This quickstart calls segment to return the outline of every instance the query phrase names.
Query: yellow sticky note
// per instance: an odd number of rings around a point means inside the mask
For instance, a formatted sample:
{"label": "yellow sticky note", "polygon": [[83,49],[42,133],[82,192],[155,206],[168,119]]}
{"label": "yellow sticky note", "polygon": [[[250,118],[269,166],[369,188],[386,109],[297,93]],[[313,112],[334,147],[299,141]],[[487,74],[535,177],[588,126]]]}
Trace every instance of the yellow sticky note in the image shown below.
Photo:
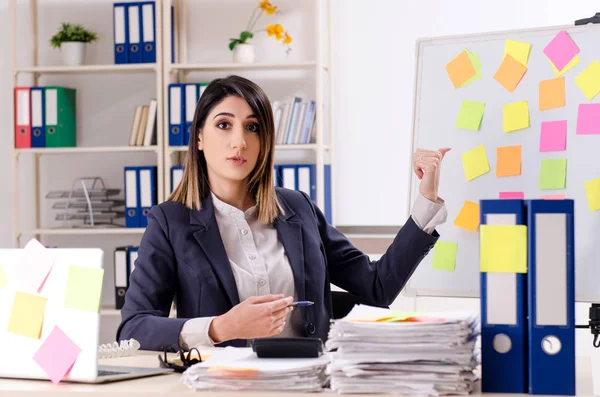
{"label": "yellow sticky note", "polygon": [[104,270],[104,269],[77,266],[71,265],[69,269],[64,305],[64,307],[73,308],[93,312],[99,312],[99,308]]}
{"label": "yellow sticky note", "polygon": [[0,289],[4,288],[8,283],[8,280],[6,275],[1,264],[0,265]]}
{"label": "yellow sticky note", "polygon": [[479,226],[480,222],[480,207],[478,203],[470,202],[472,201],[465,200],[463,206],[454,221],[454,225],[465,229],[471,231],[476,231]]}
{"label": "yellow sticky note", "polygon": [[438,240],[435,245],[434,249],[432,267],[438,270],[444,270],[453,272],[455,270],[456,260],[458,245],[457,243]]}
{"label": "yellow sticky note", "polygon": [[575,77],[575,81],[588,100],[591,101],[600,91],[600,63],[595,59],[590,65],[583,70],[580,74]]}
{"label": "yellow sticky note", "polygon": [[480,272],[486,272],[527,273],[527,227],[524,225],[481,225],[480,232]]}
{"label": "yellow sticky note", "polygon": [[546,80],[544,80],[539,82],[539,110],[546,110],[555,108],[564,107],[566,103],[565,84],[565,80],[564,76]]}
{"label": "yellow sticky note", "polygon": [[531,47],[531,44],[510,40],[506,40],[504,50],[504,54],[503,59],[507,54],[510,55],[521,64],[525,67],[527,65]]}
{"label": "yellow sticky note", "polygon": [[19,291],[16,291],[8,326],[8,332],[39,340],[41,334],[45,311],[45,307],[47,299],[43,297]]}
{"label": "yellow sticky note", "polygon": [[488,159],[485,150],[484,145],[480,145],[475,148],[462,154],[462,157],[461,155],[465,176],[468,182],[490,171]]}
{"label": "yellow sticky note", "polygon": [[584,183],[587,200],[590,211],[592,212],[596,211],[600,209],[600,178],[595,178],[595,179],[588,181]]}
{"label": "yellow sticky note", "polygon": [[522,129],[529,128],[530,122],[528,104],[526,101],[520,101],[508,104],[503,106],[503,132],[510,132]]}
{"label": "yellow sticky note", "polygon": [[562,76],[565,73],[574,67],[579,64],[580,60],[579,56],[575,55],[563,69],[559,71],[551,60],[548,59],[549,62],[554,72],[556,77]]}

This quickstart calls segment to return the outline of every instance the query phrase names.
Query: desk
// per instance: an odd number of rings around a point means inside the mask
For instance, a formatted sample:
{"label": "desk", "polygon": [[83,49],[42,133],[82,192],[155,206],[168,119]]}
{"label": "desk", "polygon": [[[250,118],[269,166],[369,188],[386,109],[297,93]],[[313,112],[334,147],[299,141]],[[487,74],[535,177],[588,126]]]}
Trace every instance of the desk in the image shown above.
{"label": "desk", "polygon": [[[192,393],[196,392],[180,382],[180,374],[173,373],[169,374],[96,385],[68,383],[63,383],[55,385],[48,381],[34,380],[24,380],[0,379],[0,393],[1,397],[18,396],[27,396],[41,393],[59,395],[65,394],[89,396],[89,393],[94,393],[94,396],[125,396],[133,394],[156,395],[178,396],[182,393]],[[147,367],[154,367],[158,366],[157,352],[140,351],[135,356],[120,358],[100,360],[100,364],[109,365]],[[592,396],[591,363],[589,357],[577,357],[577,386],[578,396]],[[282,393],[248,392],[202,392],[201,396],[218,397],[260,397],[265,395],[276,396]],[[284,397],[304,397],[318,395],[314,393],[288,393]],[[487,397],[505,397],[509,396],[520,397],[518,395],[483,394]],[[322,395],[337,395],[329,391]],[[352,394],[351,397],[360,397],[361,395]]]}

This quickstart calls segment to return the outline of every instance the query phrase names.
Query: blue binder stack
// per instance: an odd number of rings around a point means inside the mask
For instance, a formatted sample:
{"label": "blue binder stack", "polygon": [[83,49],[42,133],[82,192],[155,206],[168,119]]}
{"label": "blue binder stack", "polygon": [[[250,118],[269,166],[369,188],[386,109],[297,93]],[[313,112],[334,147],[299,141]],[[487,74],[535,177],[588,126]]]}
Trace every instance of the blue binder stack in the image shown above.
{"label": "blue binder stack", "polygon": [[197,103],[209,83],[203,82],[201,83],[188,83],[184,84],[174,83],[169,85],[169,115],[169,146],[187,146],[192,134],[191,130]]}
{"label": "blue binder stack", "polygon": [[152,207],[157,204],[157,166],[142,166],[140,167],[124,167],[124,174],[125,198],[125,208],[126,214],[125,219],[125,226],[129,228],[143,228],[147,226],[147,217],[148,213]]}
{"label": "blue binder stack", "polygon": [[156,9],[154,0],[147,2],[122,2],[113,4],[113,24],[114,46],[114,60],[115,64],[149,63],[156,63]]}

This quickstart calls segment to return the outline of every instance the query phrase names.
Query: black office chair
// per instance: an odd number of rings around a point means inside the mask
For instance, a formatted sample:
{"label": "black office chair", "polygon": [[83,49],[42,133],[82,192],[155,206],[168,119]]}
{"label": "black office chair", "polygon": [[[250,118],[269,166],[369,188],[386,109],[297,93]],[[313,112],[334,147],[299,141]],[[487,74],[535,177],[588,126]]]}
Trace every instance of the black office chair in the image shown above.
{"label": "black office chair", "polygon": [[362,304],[386,308],[390,308],[387,306],[381,306],[370,303],[360,299],[357,297],[347,292],[339,291],[331,291],[332,299],[333,319],[339,319],[345,317],[352,309],[356,304]]}

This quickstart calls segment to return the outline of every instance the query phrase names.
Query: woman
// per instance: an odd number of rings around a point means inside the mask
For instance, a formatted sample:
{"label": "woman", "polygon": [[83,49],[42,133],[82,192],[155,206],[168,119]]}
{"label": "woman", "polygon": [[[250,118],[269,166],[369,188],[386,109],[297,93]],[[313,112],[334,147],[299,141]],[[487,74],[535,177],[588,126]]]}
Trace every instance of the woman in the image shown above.
{"label": "woman", "polygon": [[[272,336],[308,336],[326,339],[332,314],[330,282],[374,305],[388,305],[393,302],[419,263],[433,246],[439,235],[432,229],[445,220],[446,210],[437,194],[440,162],[448,149],[437,151],[417,150],[412,164],[420,180],[420,192],[411,215],[381,260],[373,262],[327,222],[319,208],[302,192],[274,187],[274,124],[270,103],[264,92],[252,82],[237,76],[214,80],[206,89],[196,107],[192,129],[195,133],[190,143],[182,181],[166,202],[152,208],[148,216],[148,225],[141,242],[122,312],[122,321],[117,332],[117,340],[136,338],[144,350],[159,350],[168,345],[189,348],[212,344],[246,346],[249,339]],[[288,306],[294,300],[311,300],[314,306],[292,309]],[[168,318],[171,304],[176,297],[178,318]]]}

